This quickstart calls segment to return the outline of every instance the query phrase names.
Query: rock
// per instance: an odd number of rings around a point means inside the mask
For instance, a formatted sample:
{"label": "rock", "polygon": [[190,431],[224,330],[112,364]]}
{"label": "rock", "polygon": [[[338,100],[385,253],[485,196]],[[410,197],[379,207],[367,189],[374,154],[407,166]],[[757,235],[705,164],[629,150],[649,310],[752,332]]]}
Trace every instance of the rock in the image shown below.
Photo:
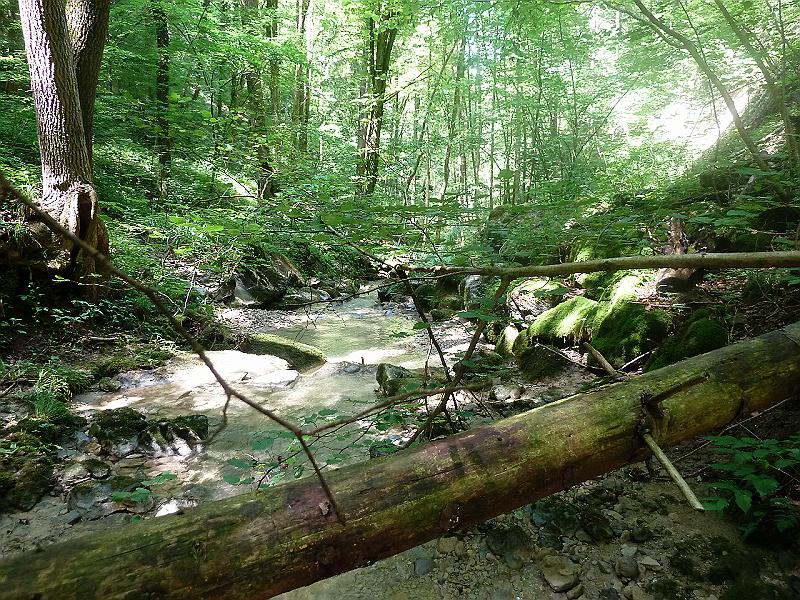
{"label": "rock", "polygon": [[539,566],[546,581],[555,592],[565,592],[574,588],[578,585],[579,581],[580,566],[571,561],[569,558],[562,556],[547,556],[542,559]]}
{"label": "rock", "polygon": [[65,483],[69,484],[89,478],[90,476],[89,472],[84,464],[84,461],[73,461],[68,463],[67,463],[62,474],[62,479]]}
{"label": "rock", "polygon": [[89,431],[90,435],[96,438],[105,453],[114,454],[118,456],[125,456],[134,452],[138,445],[138,436],[149,426],[143,414],[129,407],[101,411],[94,415]]}
{"label": "rock", "polygon": [[544,377],[558,373],[571,365],[571,361],[562,355],[553,348],[542,344],[535,343],[524,350],[517,356],[516,362],[519,369],[523,376],[529,381],[536,381]]}
{"label": "rock", "polygon": [[107,377],[103,377],[97,384],[99,389],[105,392],[114,392],[119,391],[122,387],[122,383],[114,379]]}
{"label": "rock", "polygon": [[631,531],[630,535],[630,539],[635,542],[645,542],[649,540],[653,537],[653,532],[647,525],[639,524],[634,527]]}
{"label": "rock", "polygon": [[96,505],[109,499],[111,492],[110,486],[91,481],[77,484],[71,489],[67,496],[67,507],[69,511],[79,511],[82,515],[91,509],[96,507]]}
{"label": "rock", "polygon": [[621,548],[621,552],[624,557],[632,557],[636,555],[638,551],[638,547],[629,545],[623,545]]}
{"label": "rock", "polygon": [[595,312],[599,303],[581,296],[576,296],[539,315],[527,329],[529,341],[537,339],[541,341],[555,343],[566,340],[570,343],[577,343],[588,338]]}
{"label": "rock", "polygon": [[566,290],[560,283],[544,278],[530,278],[524,280],[507,294],[506,304],[512,318],[522,320],[537,317],[560,302]]}
{"label": "rock", "polygon": [[518,526],[513,526],[506,529],[492,529],[486,537],[487,548],[494,554],[503,558],[507,565],[513,569],[520,569],[523,565],[522,556],[528,549],[530,541],[524,531]]}
{"label": "rock", "polygon": [[640,571],[636,559],[631,556],[623,556],[616,561],[615,566],[615,571],[620,578],[630,579],[634,579],[638,578]]}
{"label": "rock", "polygon": [[584,594],[584,585],[581,583],[566,592],[566,596],[567,600],[575,600]]}
{"label": "rock", "polygon": [[663,570],[662,565],[658,561],[651,557],[646,556],[639,559],[639,565],[656,572]]}
{"label": "rock", "polygon": [[500,334],[495,345],[495,352],[501,356],[507,358],[513,356],[513,345],[519,335],[519,331],[512,325],[507,325]]}
{"label": "rock", "polygon": [[524,388],[519,385],[511,383],[512,384],[502,384],[494,386],[489,393],[489,400],[500,402],[505,402],[511,400],[515,400],[520,398],[524,392]]}
{"label": "rock", "polygon": [[53,472],[52,462],[48,457],[33,455],[26,456],[11,456],[0,459],[0,511],[14,508],[24,511],[30,510],[38,503],[51,487]]}
{"label": "rock", "polygon": [[259,333],[249,335],[241,346],[241,350],[248,353],[259,355],[269,355],[278,357],[287,361],[293,369],[301,372],[325,363],[327,359],[321,351],[315,347],[300,343],[278,335],[272,334]]}
{"label": "rock", "polygon": [[251,245],[247,257],[241,263],[250,265],[257,264],[257,267],[244,267],[210,295],[213,299],[241,307],[256,306],[266,308],[270,307],[283,297],[290,289],[302,285],[303,277],[300,271],[287,257],[277,252],[269,251],[259,246]]}
{"label": "rock", "polygon": [[575,534],[576,539],[583,542],[589,543],[593,541],[592,537],[583,529],[578,529]]}
{"label": "rock", "polygon": [[602,600],[621,600],[622,597],[618,591],[612,587],[608,587],[610,588],[605,588],[599,591],[598,599]]}
{"label": "rock", "polygon": [[107,463],[98,459],[88,459],[82,462],[89,476],[94,479],[104,479],[110,476],[111,472],[111,466]]}
{"label": "rock", "polygon": [[66,513],[63,517],[64,521],[69,525],[73,525],[80,521],[82,517],[82,511],[78,509],[74,509],[76,510],[71,510]]}
{"label": "rock", "polygon": [[459,540],[454,537],[443,537],[438,540],[436,545],[439,552],[443,554],[448,554],[454,552],[456,547]]}
{"label": "rock", "polygon": [[420,557],[415,560],[414,565],[414,571],[415,575],[419,576],[423,576],[429,573],[433,569],[434,563],[432,557]]}
{"label": "rock", "polygon": [[622,593],[628,600],[650,600],[651,596],[642,590],[638,585],[633,583],[630,583],[623,588]]}
{"label": "rock", "polygon": [[[705,353],[726,346],[729,340],[727,328],[717,321],[703,317],[691,321],[683,335],[670,337],[652,356],[645,365],[644,371],[654,370],[693,356]],[[697,311],[697,313],[708,314],[704,311]]]}
{"label": "rock", "polygon": [[418,379],[415,376],[410,370],[394,365],[387,363],[380,363],[377,368],[376,379],[379,385],[380,393],[385,396],[392,396],[397,394],[407,385],[414,382],[419,383]]}
{"label": "rock", "polygon": [[469,310],[473,310],[480,308],[482,301],[491,295],[491,286],[499,280],[495,277],[490,277],[478,275],[467,275],[459,285],[459,294],[462,300],[464,309]]}

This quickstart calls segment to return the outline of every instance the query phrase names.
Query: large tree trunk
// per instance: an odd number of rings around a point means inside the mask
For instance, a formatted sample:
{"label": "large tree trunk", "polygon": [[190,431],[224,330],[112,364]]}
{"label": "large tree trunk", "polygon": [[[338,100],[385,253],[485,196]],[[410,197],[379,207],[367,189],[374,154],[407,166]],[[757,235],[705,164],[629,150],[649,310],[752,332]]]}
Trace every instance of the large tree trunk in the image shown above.
{"label": "large tree trunk", "polygon": [[[98,214],[98,199],[93,185],[91,165],[74,58],[76,52],[71,45],[64,0],[19,0],[20,12],[29,66],[42,163],[42,208],[56,219],[68,230],[102,251],[107,253],[107,235]],[[48,268],[60,270],[71,267],[76,276],[94,273],[94,261],[72,247],[71,243],[43,227],[34,227],[36,238],[47,251]],[[94,42],[85,42],[85,51],[77,53],[88,64],[98,59]]]}
{"label": "large tree trunk", "polygon": [[[343,468],[328,475],[328,481],[347,522],[338,523],[317,480],[310,478],[208,504],[189,511],[58,544],[0,564],[0,600],[47,600],[135,598],[247,599],[268,597],[373,562],[464,527],[470,526],[626,464],[644,459],[649,453],[639,436],[643,426],[664,446],[722,426],[800,392],[800,322],[781,330],[673,365],[630,380],[544,406],[523,414],[385,458]],[[659,402],[661,411],[642,405],[646,397]]]}
{"label": "large tree trunk", "polygon": [[95,100],[101,62],[108,29],[110,6],[110,0],[68,0],[66,12],[73,51],[73,57],[86,145],[90,166],[92,162],[92,150],[93,118]]}

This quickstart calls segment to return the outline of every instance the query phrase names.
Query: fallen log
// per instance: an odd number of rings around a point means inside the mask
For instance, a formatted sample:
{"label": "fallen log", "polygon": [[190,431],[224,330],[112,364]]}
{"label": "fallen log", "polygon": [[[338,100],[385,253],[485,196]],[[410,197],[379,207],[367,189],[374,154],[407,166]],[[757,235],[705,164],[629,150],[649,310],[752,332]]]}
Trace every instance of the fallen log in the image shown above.
{"label": "fallen log", "polygon": [[640,433],[647,429],[662,447],[722,426],[743,415],[762,410],[800,392],[800,322],[786,328],[649,373],[638,378],[568,398],[501,421],[384,458],[343,468],[326,476],[347,521],[338,523],[317,480],[310,478],[200,506],[181,515],[166,516],[50,546],[41,552],[25,554],[0,564],[0,599],[79,600],[122,598],[212,598],[241,599],[266,598],[381,559],[463,527],[470,526],[649,455]]}

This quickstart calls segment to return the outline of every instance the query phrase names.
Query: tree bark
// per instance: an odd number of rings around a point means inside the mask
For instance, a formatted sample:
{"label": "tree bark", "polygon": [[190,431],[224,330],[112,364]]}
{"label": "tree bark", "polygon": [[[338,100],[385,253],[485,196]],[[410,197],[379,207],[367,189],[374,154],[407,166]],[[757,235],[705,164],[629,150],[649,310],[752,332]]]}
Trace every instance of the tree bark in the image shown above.
{"label": "tree bark", "polygon": [[[84,52],[76,52],[71,45],[64,0],[20,0],[19,5],[31,80],[42,164],[42,196],[40,206],[66,229],[107,254],[107,237],[103,223],[99,220],[98,199],[93,183],[91,165],[87,143],[87,138],[76,71],[75,56],[83,57],[85,66],[99,59],[96,40],[83,42]],[[79,277],[95,272],[94,261],[72,247],[71,243],[34,223],[33,232],[46,252],[47,267],[54,270],[70,269]],[[101,15],[95,21],[108,20]],[[94,28],[95,35],[103,28]],[[86,90],[87,96],[94,96]]]}
{"label": "tree bark", "polygon": [[380,141],[384,118],[388,74],[391,63],[392,50],[398,31],[396,27],[388,25],[394,15],[391,11],[378,16],[370,16],[367,20],[367,45],[365,53],[367,76],[367,97],[369,104],[366,121],[362,124],[363,130],[359,135],[360,156],[357,166],[357,176],[360,182],[361,193],[366,196],[374,193],[378,180],[380,157]]}
{"label": "tree bark", "polygon": [[170,59],[169,50],[170,38],[167,17],[160,0],[152,0],[151,9],[155,32],[156,50],[155,95],[157,116],[156,125],[155,150],[159,166],[158,177],[159,199],[163,201],[167,197],[172,164],[170,126],[168,117],[169,103],[170,71]]}
{"label": "tree bark", "polygon": [[[549,404],[526,413],[388,457],[346,467],[327,476],[347,521],[337,522],[316,479],[310,478],[207,504],[180,515],[172,515],[69,541],[0,563],[0,600],[81,600],[143,597],[237,599],[266,598],[381,559],[435,538],[481,522],[621,466],[644,459],[649,453],[639,434],[646,430],[664,447],[695,436],[800,393],[800,324],[687,360],[631,380]],[[662,411],[647,408],[642,398],[652,398]]]}
{"label": "tree bark", "polygon": [[104,47],[108,31],[110,0],[69,0],[66,7],[67,22],[70,34],[85,140],[90,166],[92,162],[93,132],[93,119],[95,99]]}

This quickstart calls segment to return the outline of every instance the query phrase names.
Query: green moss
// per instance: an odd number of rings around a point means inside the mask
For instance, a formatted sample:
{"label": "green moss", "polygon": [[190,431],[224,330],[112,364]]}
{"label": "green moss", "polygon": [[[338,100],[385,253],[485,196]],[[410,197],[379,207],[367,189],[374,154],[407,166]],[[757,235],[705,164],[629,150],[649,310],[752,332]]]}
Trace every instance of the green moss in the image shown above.
{"label": "green moss", "polygon": [[110,354],[97,360],[92,367],[92,373],[96,378],[111,377],[117,374],[137,369],[152,369],[162,364],[175,354],[172,350],[156,344],[150,344],[139,347],[126,347],[115,350]]}
{"label": "green moss", "polygon": [[291,340],[278,335],[261,333],[249,335],[242,345],[242,350],[251,354],[276,356],[285,360],[296,370],[303,371],[324,364],[327,360],[323,352],[312,346]]}
{"label": "green moss", "polygon": [[438,309],[448,309],[454,311],[461,310],[462,306],[462,300],[460,296],[456,294],[447,294],[439,300],[438,305]]}
{"label": "green moss", "polygon": [[495,352],[504,357],[509,357],[513,355],[513,347],[519,335],[520,335],[515,326],[508,324],[503,330],[498,337],[495,347]]}
{"label": "green moss", "polygon": [[598,305],[595,301],[580,296],[576,296],[541,314],[527,329],[529,339],[537,338],[543,341],[551,341],[566,340],[575,343],[588,338]]}
{"label": "green moss", "polygon": [[667,335],[671,319],[666,312],[658,310],[647,311],[642,305],[629,303],[617,304],[617,308],[608,309],[611,304],[604,303],[596,316],[594,325],[595,331],[592,340],[594,347],[613,365],[618,366],[656,347]]}
{"label": "green moss", "polygon": [[728,331],[720,322],[702,317],[695,319],[690,319],[690,323],[683,334],[669,339],[648,361],[645,366],[645,371],[654,370],[685,359],[723,347],[728,344]]}
{"label": "green moss", "polygon": [[520,332],[514,341],[512,347],[512,353],[514,356],[518,356],[528,347],[529,343],[529,334],[527,328]]}
{"label": "green moss", "polygon": [[553,349],[541,344],[536,344],[524,350],[517,359],[517,366],[524,377],[529,381],[536,381],[544,377],[560,372],[570,364],[570,361]]}
{"label": "green moss", "polygon": [[16,456],[0,459],[0,510],[29,510],[34,507],[50,487],[53,474],[53,466],[52,461],[48,456],[34,455]]}
{"label": "green moss", "polygon": [[436,322],[446,321],[447,320],[454,316],[455,312],[452,310],[444,308],[435,308],[431,310],[431,319]]}

